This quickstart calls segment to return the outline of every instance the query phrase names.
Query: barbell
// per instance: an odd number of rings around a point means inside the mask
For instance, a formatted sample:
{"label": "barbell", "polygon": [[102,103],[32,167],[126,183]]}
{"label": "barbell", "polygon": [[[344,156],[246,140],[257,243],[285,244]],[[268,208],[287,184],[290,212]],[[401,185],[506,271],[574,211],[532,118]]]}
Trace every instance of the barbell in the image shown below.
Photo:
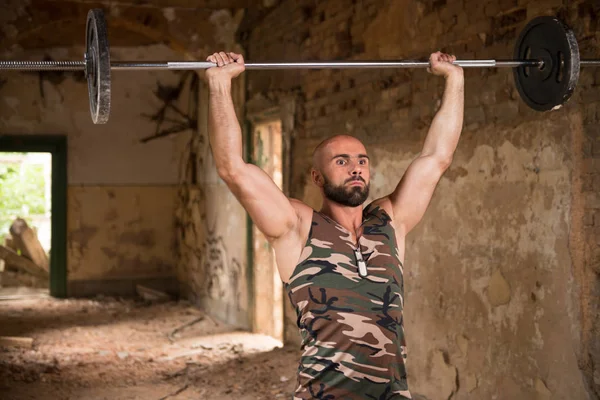
{"label": "barbell", "polygon": [[[506,67],[513,68],[513,74],[518,92],[526,104],[537,111],[546,111],[559,108],[568,101],[576,86],[581,66],[600,66],[600,60],[580,60],[578,44],[573,31],[557,18],[548,16],[539,16],[527,23],[517,39],[512,60],[457,60],[453,63],[465,68],[483,68]],[[109,119],[111,100],[111,70],[191,70],[206,69],[217,65],[211,62],[180,61],[175,62],[163,61],[131,62],[127,61],[111,62],[107,26],[103,9],[92,9],[88,12],[86,26],[86,43],[83,61],[0,61],[0,70],[43,70],[84,71],[87,80],[91,115],[94,124],[105,124]],[[397,61],[361,61],[246,63],[245,67],[249,70],[278,69],[328,69],[367,68],[426,68],[430,66],[429,61],[399,60]]]}

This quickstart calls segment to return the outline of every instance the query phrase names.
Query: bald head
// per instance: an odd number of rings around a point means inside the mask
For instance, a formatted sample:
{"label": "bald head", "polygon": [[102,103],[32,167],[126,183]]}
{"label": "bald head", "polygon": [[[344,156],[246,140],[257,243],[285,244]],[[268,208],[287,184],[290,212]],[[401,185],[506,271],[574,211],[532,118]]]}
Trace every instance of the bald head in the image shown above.
{"label": "bald head", "polygon": [[362,154],[366,154],[366,150],[362,142],[353,136],[345,135],[336,135],[322,141],[315,149],[313,153],[312,165],[314,169],[321,171],[327,161],[340,154],[351,154],[357,152],[357,151]]}

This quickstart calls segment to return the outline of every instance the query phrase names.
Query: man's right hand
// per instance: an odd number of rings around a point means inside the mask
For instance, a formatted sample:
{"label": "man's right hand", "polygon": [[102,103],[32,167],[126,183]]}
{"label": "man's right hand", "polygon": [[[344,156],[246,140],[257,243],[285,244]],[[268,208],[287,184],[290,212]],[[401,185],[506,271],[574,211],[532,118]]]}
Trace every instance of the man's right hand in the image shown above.
{"label": "man's right hand", "polygon": [[217,79],[226,79],[230,80],[241,74],[245,69],[243,55],[231,52],[227,53],[223,52],[218,52],[207,57],[207,61],[212,62],[217,64],[217,67],[211,67],[206,70],[206,76],[208,80]]}

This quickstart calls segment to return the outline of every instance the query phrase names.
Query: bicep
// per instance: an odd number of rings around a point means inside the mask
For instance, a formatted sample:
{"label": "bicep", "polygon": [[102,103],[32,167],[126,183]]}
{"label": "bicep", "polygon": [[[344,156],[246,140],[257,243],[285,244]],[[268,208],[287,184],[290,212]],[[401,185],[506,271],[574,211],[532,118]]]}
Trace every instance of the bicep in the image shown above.
{"label": "bicep", "polygon": [[411,231],[420,221],[428,207],[436,187],[447,166],[447,165],[436,158],[431,156],[421,156],[414,160],[408,168],[394,191],[390,196],[391,207],[393,211],[394,224],[402,230],[404,235]]}
{"label": "bicep", "polygon": [[244,164],[231,176],[224,179],[231,191],[246,210],[257,227],[268,239],[276,239],[287,233],[297,224],[298,216],[290,201],[269,176],[260,168],[251,164]]}

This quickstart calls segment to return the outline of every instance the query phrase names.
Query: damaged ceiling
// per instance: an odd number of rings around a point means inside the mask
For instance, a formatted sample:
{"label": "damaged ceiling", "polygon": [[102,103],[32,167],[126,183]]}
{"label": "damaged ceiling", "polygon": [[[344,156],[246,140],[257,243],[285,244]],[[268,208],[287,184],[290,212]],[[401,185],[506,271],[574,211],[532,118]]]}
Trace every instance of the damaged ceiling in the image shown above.
{"label": "damaged ceiling", "polygon": [[82,0],[31,0],[27,1],[5,0],[0,7],[0,51],[28,50],[60,47],[83,46],[85,42],[85,29],[87,14],[90,8],[104,8],[108,26],[110,46],[133,47],[157,44],[165,44],[178,50],[186,49],[191,46],[192,50],[232,42],[218,37],[222,29],[222,25],[233,21],[236,30],[246,31],[278,5],[280,0],[195,0],[191,1],[179,0],[116,0],[104,1]]}

